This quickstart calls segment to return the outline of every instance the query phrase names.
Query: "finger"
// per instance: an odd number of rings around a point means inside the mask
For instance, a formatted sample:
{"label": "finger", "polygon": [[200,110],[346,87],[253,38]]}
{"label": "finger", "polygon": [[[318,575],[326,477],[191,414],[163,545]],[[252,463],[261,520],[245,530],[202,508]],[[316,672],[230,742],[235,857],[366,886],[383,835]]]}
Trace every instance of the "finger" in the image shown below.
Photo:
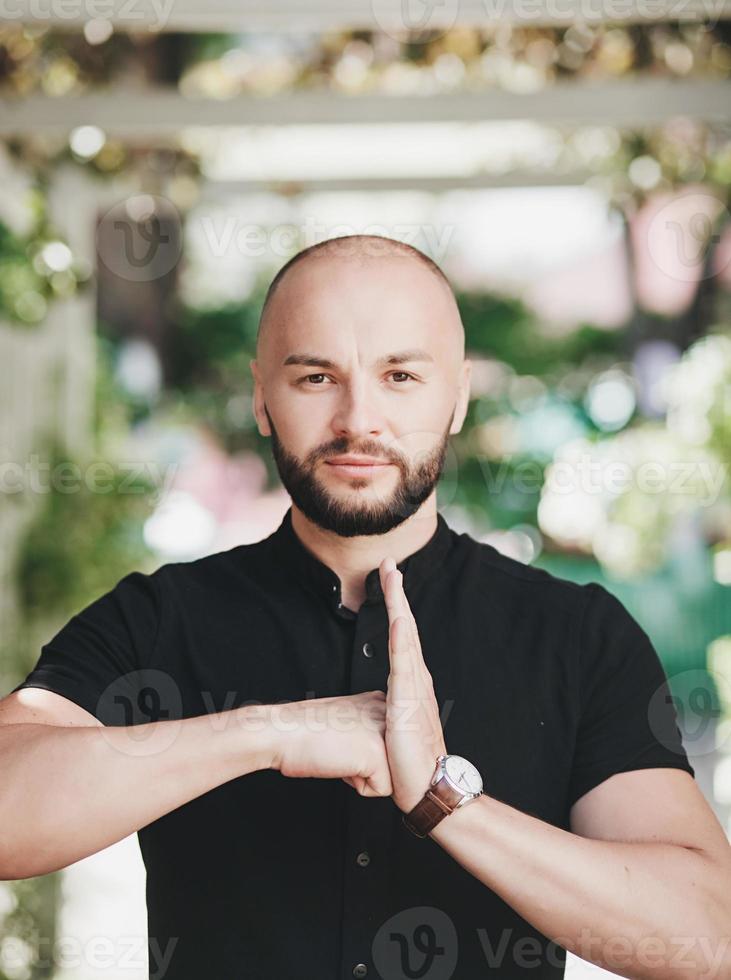
{"label": "finger", "polygon": [[409,641],[412,644],[418,649],[420,648],[417,624],[403,586],[403,574],[397,570],[397,575],[393,575],[394,583],[395,600],[398,610],[398,615],[403,616],[406,621]]}
{"label": "finger", "polygon": [[390,668],[389,683],[393,677],[405,678],[414,673],[414,663],[409,641],[407,625],[403,616],[398,616],[391,623],[389,629],[389,644]]}
{"label": "finger", "polygon": [[363,790],[360,795],[367,797],[379,797],[386,794],[381,793],[368,782],[365,782]]}
{"label": "finger", "polygon": [[415,621],[403,587],[403,574],[393,563],[393,559],[385,559],[390,569],[386,574],[384,596],[390,620],[393,621],[401,615],[405,618],[409,627],[409,632],[415,625]]}
{"label": "finger", "polygon": [[387,583],[387,605],[389,609],[390,627],[390,636],[393,649],[398,660],[398,665],[416,671],[420,668],[422,659],[414,620],[403,590],[401,572],[397,570],[389,575]]}
{"label": "finger", "polygon": [[366,782],[366,788],[371,791],[365,795],[386,796],[391,796],[393,791],[389,768],[386,766],[371,775]]}
{"label": "finger", "polygon": [[407,647],[413,670],[418,674],[423,673],[428,674],[428,670],[424,661],[417,624],[409,603],[403,588],[403,577],[401,572],[397,570],[392,588],[396,594],[395,601],[399,610],[395,617],[405,620],[400,627],[401,633],[401,642]]}
{"label": "finger", "polygon": [[386,558],[383,563],[384,577],[384,587],[383,591],[391,632],[399,617],[405,617],[407,612],[405,598],[402,587],[402,573],[396,567],[392,558]]}
{"label": "finger", "polygon": [[402,585],[403,577],[401,572],[395,564],[393,558],[389,557],[383,562],[384,580],[383,585],[384,597],[390,618],[394,619],[399,615],[406,615],[408,611],[408,605]]}

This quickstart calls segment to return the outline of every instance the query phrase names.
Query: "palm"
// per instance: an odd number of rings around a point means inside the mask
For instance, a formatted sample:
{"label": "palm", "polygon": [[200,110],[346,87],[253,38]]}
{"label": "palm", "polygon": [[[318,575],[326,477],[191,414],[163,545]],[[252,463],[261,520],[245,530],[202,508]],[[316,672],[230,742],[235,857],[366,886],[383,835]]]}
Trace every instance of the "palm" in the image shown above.
{"label": "palm", "polygon": [[387,688],[385,741],[396,804],[403,810],[409,810],[423,797],[435,768],[437,756],[446,752],[432,678],[424,662],[417,627],[401,584],[401,573],[394,568],[392,559],[386,559],[380,567],[389,619],[389,645],[390,671]]}

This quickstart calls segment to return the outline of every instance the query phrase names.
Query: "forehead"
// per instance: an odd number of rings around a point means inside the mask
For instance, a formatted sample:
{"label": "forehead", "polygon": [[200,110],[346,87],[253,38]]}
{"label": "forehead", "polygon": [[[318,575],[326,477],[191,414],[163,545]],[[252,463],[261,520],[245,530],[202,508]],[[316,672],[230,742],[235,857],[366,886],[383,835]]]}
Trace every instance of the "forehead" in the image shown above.
{"label": "forehead", "polygon": [[347,259],[319,256],[310,258],[290,270],[274,294],[267,315],[267,328],[272,350],[279,363],[290,353],[306,351],[346,360],[356,355],[367,364],[392,351],[415,347],[427,349],[438,363],[455,345],[455,321],[459,317],[448,286],[426,267],[412,257],[390,256],[382,258]]}

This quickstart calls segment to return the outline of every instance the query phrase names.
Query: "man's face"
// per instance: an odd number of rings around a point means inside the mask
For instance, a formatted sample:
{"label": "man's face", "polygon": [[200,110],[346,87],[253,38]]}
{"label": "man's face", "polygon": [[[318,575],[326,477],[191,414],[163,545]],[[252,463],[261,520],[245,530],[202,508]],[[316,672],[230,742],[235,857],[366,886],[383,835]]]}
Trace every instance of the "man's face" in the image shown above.
{"label": "man's face", "polygon": [[[281,479],[294,504],[312,522],[343,537],[384,534],[412,516],[434,491],[443,469],[450,432],[459,432],[466,408],[469,362],[461,362],[461,324],[447,288],[413,259],[393,257],[359,261],[316,257],[292,268],[271,301],[257,363],[252,361],[256,382],[255,409],[262,434],[271,435],[273,454]],[[327,461],[347,453],[375,457],[384,465],[348,471]],[[386,363],[384,357],[406,350],[422,350],[428,358]],[[284,363],[294,355],[314,356],[312,364]]]}

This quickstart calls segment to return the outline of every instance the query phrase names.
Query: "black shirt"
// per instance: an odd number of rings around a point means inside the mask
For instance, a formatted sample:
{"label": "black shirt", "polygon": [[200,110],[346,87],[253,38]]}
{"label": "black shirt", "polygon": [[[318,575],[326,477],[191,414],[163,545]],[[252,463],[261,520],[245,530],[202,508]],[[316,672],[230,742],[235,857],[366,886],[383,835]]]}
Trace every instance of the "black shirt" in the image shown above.
{"label": "black shirt", "polygon": [[[566,955],[431,839],[411,835],[391,798],[364,798],[340,779],[287,778],[271,768],[236,778],[161,817],[137,832],[145,865],[151,978],[177,980],[207,976],[230,980],[347,980],[352,977],[476,980],[490,970],[502,977],[562,978]],[[598,583],[576,584],[502,555],[494,547],[453,531],[439,513],[437,530],[428,543],[399,564],[439,704],[448,751],[465,757],[480,769],[487,794],[567,831],[573,801],[616,772],[655,767],[676,767],[695,775],[684,751],[663,667],[646,634],[615,597]],[[377,567],[366,576],[367,599],[356,613],[342,606],[339,577],[304,546],[292,528],[290,508],[278,529],[264,540],[188,562],[166,564],[150,575],[134,572],[73,618],[43,648],[37,665],[22,684],[54,690],[84,707],[107,725],[137,724],[161,718],[196,716],[242,705],[386,690],[388,620]]]}

